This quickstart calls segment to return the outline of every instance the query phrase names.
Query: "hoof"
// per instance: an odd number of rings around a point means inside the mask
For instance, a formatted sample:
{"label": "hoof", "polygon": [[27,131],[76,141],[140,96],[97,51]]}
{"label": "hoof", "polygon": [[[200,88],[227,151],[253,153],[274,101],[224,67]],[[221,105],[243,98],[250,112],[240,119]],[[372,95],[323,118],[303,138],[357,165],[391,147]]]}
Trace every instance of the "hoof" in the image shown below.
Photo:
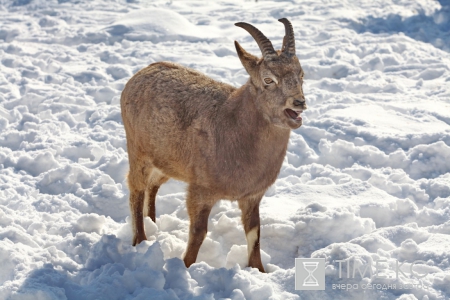
{"label": "hoof", "polygon": [[135,236],[133,239],[132,246],[135,246],[141,243],[143,240],[147,240],[145,236]]}
{"label": "hoof", "polygon": [[258,265],[254,265],[256,266],[250,265],[248,266],[252,268],[256,268],[262,273],[266,273],[264,267],[263,268],[262,264]]}

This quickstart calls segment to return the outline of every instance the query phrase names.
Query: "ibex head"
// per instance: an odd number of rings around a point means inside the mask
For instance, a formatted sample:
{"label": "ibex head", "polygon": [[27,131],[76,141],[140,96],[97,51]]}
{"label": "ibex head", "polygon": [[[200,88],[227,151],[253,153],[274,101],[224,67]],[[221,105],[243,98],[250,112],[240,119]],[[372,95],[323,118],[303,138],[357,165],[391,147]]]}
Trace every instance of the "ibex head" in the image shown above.
{"label": "ibex head", "polygon": [[240,22],[235,25],[244,29],[250,33],[257,43],[262,53],[262,58],[259,58],[247,52],[235,40],[235,44],[238,55],[244,67],[250,76],[252,85],[256,88],[258,95],[258,101],[257,105],[261,108],[265,117],[276,125],[287,128],[296,129],[302,125],[301,112],[307,108],[302,87],[304,73],[295,52],[295,40],[292,24],[285,18],[278,20],[284,24],[285,28],[285,34],[281,51],[275,51],[271,42],[263,33],[253,26],[247,23]]}

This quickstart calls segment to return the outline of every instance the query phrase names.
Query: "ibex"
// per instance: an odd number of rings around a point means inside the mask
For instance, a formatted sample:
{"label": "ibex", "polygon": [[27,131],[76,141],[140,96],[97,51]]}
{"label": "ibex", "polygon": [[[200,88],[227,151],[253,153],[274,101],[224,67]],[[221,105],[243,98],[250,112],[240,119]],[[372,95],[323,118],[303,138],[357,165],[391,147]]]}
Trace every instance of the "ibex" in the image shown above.
{"label": "ibex", "polygon": [[216,81],[196,71],[171,62],[160,62],[154,63],[136,73],[127,83],[121,95],[121,111],[126,134],[130,168],[128,176],[134,245],[146,239],[142,218],[149,216],[155,223],[155,197],[160,186],[171,177],[188,183],[186,204],[190,222],[188,243],[183,263],[188,267],[195,262],[200,247],[207,233],[208,216],[214,204],[221,199],[237,200],[242,213],[242,221],[246,236],[248,249],[248,265],[264,272],[260,254],[260,227],[259,204],[267,189],[275,182],[285,156],[291,129],[298,129],[302,124],[301,113],[307,108],[302,88],[303,71],[295,52],[295,42],[292,24],[285,18],[279,20],[286,28],[281,50],[275,51],[271,41],[252,25],[242,22],[234,24],[248,31],[257,43],[262,53],[262,59],[247,52],[235,40],[235,46],[239,59],[250,76],[247,82],[239,88]]}

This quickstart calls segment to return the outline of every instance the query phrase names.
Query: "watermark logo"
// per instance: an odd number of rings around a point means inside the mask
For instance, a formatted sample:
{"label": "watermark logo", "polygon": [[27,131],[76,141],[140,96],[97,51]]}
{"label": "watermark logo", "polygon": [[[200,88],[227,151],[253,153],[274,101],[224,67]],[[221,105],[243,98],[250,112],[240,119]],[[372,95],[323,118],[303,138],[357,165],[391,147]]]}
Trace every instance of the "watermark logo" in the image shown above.
{"label": "watermark logo", "polygon": [[295,258],[295,274],[296,272],[295,281],[295,290],[325,290],[325,258]]}
{"label": "watermark logo", "polygon": [[[417,260],[411,263],[405,262],[400,262],[394,259],[389,260],[385,259],[363,261],[351,257],[346,259],[332,261],[337,274],[330,274],[331,278],[331,288],[343,290],[372,289],[382,290],[395,289],[399,290],[408,289],[427,289],[431,287],[420,280],[428,275],[428,274],[422,266],[426,266],[427,262],[421,260]],[[295,258],[295,290],[325,290],[325,258]],[[372,283],[363,282],[355,282],[358,279],[370,278]],[[373,283],[381,279],[386,281],[382,283]],[[352,280],[352,282],[343,282],[345,279]]]}
{"label": "watermark logo", "polygon": [[[334,261],[338,264],[339,278],[353,278],[358,277],[358,272],[361,279],[365,277],[366,273],[368,277],[380,278],[399,279],[399,275],[403,275],[404,278],[411,278],[420,279],[428,275],[427,273],[423,274],[419,273],[413,269],[417,265],[426,265],[427,263],[421,260],[417,260],[411,263],[404,262],[400,263],[396,260],[392,260],[396,263],[392,263],[392,268],[391,268],[388,260],[384,259],[375,260],[373,264],[370,260],[364,264],[355,260],[354,258],[349,258],[351,259],[339,260]],[[404,271],[403,264],[409,264],[409,277],[408,275],[408,271]],[[346,265],[346,276],[342,273],[343,265]],[[353,266],[353,270],[351,273],[351,265],[351,261]],[[373,269],[376,269],[374,274]],[[393,272],[395,276],[392,274]]]}

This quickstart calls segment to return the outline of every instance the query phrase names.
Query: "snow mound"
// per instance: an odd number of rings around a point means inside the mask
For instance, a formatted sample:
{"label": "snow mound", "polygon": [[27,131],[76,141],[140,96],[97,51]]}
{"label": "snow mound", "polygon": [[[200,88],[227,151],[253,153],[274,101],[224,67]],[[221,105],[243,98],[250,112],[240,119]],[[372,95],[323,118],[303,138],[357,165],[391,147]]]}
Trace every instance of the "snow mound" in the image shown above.
{"label": "snow mound", "polygon": [[199,28],[177,12],[171,10],[158,8],[151,8],[130,12],[115,22],[110,26],[105,29],[113,36],[122,36],[127,39],[132,40],[148,40],[154,43],[167,41],[184,40],[194,42],[202,40],[210,40],[216,38],[207,28]]}

